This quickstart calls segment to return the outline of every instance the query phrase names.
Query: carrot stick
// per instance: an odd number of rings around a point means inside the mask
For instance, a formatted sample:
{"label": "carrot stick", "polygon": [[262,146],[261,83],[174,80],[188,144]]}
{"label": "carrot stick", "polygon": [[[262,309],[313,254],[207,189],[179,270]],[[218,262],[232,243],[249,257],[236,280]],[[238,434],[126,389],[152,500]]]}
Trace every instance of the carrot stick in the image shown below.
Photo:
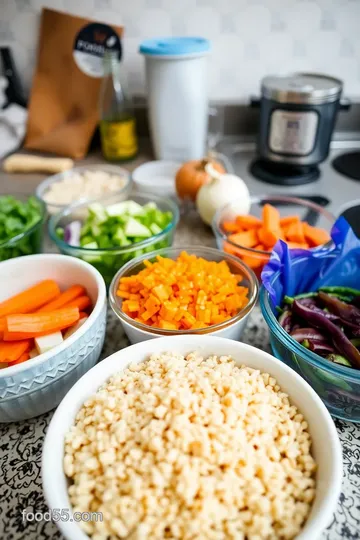
{"label": "carrot stick", "polygon": [[248,230],[261,227],[262,223],[261,219],[251,215],[240,215],[236,217],[236,224],[241,228],[245,230]]}
{"label": "carrot stick", "polygon": [[23,353],[18,359],[13,362],[10,362],[8,365],[8,367],[19,364],[25,361],[29,360],[30,357],[28,353]]}
{"label": "carrot stick", "polygon": [[276,208],[269,204],[265,204],[263,208],[262,215],[263,219],[262,236],[259,235],[259,240],[268,247],[272,247],[278,240],[281,236],[280,221],[280,216],[279,212]]}
{"label": "carrot stick", "polygon": [[258,244],[258,239],[257,234],[255,230],[248,230],[250,231],[241,232],[234,234],[228,236],[228,239],[240,246],[250,248]]}
{"label": "carrot stick", "polygon": [[291,216],[287,216],[280,218],[280,227],[283,228],[293,224],[294,223],[299,223],[300,221],[300,220],[299,216],[293,215]]}
{"label": "carrot stick", "polygon": [[20,314],[10,315],[6,317],[7,330],[4,333],[4,341],[11,341],[30,338],[55,332],[66,328],[76,323],[79,319],[79,309],[76,307],[72,307],[50,312],[31,314]]}
{"label": "carrot stick", "polygon": [[240,231],[241,229],[236,222],[230,221],[224,221],[221,226],[223,226],[222,227],[226,233],[235,233]]}
{"label": "carrot stick", "polygon": [[330,236],[325,230],[311,226],[307,223],[303,223],[303,228],[305,239],[309,243],[310,247],[315,247],[324,244],[330,240]]}
{"label": "carrot stick", "polygon": [[291,242],[299,243],[301,244],[305,243],[305,239],[303,225],[299,220],[299,222],[295,222],[291,224],[288,228],[286,232],[286,239],[290,241]]}
{"label": "carrot stick", "polygon": [[264,227],[260,227],[257,231],[258,238],[260,243],[265,246],[265,250],[271,249],[280,238],[282,234],[281,229],[275,232],[276,231],[273,232],[265,231]]}
{"label": "carrot stick", "polygon": [[287,244],[290,249],[295,249],[299,248],[304,249],[308,249],[309,247],[307,243],[303,243],[293,242],[288,241]]}
{"label": "carrot stick", "polygon": [[91,301],[89,297],[84,295],[77,298],[66,304],[64,307],[69,308],[78,307],[79,311],[83,311],[91,305]]}
{"label": "carrot stick", "polygon": [[13,362],[19,359],[21,356],[23,354],[30,349],[31,345],[31,340],[25,340],[12,343],[8,343],[4,342],[0,343],[0,363],[9,362]]}
{"label": "carrot stick", "polygon": [[10,314],[25,313],[29,313],[37,309],[60,295],[60,290],[56,282],[52,280],[45,280],[0,303],[0,317],[2,317]]}
{"label": "carrot stick", "polygon": [[80,285],[73,285],[66,290],[58,296],[55,300],[53,300],[36,311],[40,313],[43,312],[48,312],[56,310],[61,308],[69,303],[73,300],[85,293],[85,288]]}

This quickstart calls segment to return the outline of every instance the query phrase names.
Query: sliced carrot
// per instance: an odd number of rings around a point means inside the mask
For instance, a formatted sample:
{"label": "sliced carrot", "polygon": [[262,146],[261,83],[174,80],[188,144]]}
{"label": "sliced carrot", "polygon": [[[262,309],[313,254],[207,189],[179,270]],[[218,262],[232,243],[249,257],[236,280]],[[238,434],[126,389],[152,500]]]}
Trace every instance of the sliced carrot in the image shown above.
{"label": "sliced carrot", "polygon": [[309,243],[310,247],[314,247],[322,245],[326,243],[331,239],[328,233],[324,229],[318,228],[311,226],[307,223],[303,223],[303,228],[305,239]]}
{"label": "sliced carrot", "polygon": [[79,316],[79,320],[84,319],[82,318],[87,318],[88,316],[88,314],[86,312],[80,311]]}
{"label": "sliced carrot", "polygon": [[292,223],[287,229],[286,234],[286,240],[297,243],[303,244],[305,243],[305,239],[303,225],[300,221]]}
{"label": "sliced carrot", "polygon": [[38,312],[48,312],[53,311],[59,309],[68,304],[73,300],[81,296],[86,292],[85,288],[81,285],[73,285],[66,290],[62,293],[55,299],[45,305],[38,310]]}
{"label": "sliced carrot", "polygon": [[245,230],[249,230],[254,228],[258,228],[262,226],[262,222],[261,219],[251,215],[240,215],[236,217],[235,221],[238,226]]}
{"label": "sliced carrot", "polygon": [[308,249],[309,247],[307,243],[288,242],[287,242],[288,247],[291,249],[301,248],[302,249]]}
{"label": "sliced carrot", "polygon": [[31,313],[45,304],[56,298],[60,295],[60,288],[54,280],[44,280],[20,293],[0,303],[0,317],[1,317],[11,314],[23,313],[21,314]]}
{"label": "sliced carrot", "polygon": [[246,231],[234,234],[228,236],[228,239],[239,246],[251,248],[255,246],[258,242],[258,238],[257,234],[255,230],[250,230]]}
{"label": "sliced carrot", "polygon": [[222,226],[223,230],[227,233],[235,233],[240,231],[241,229],[236,222],[230,221],[224,221],[222,224]]}
{"label": "sliced carrot", "polygon": [[20,314],[8,315],[6,318],[7,329],[4,333],[4,341],[14,341],[43,335],[64,329],[76,323],[79,319],[79,309],[76,307],[68,307],[57,311],[32,314]]}
{"label": "sliced carrot", "polygon": [[287,216],[280,218],[280,227],[283,228],[293,224],[294,223],[299,223],[300,221],[300,220],[299,216],[293,215],[289,216]]}
{"label": "sliced carrot", "polygon": [[253,268],[253,269],[258,268],[266,264],[270,257],[270,255],[258,254],[260,255],[250,255],[248,254],[241,257],[244,263]]}
{"label": "sliced carrot", "polygon": [[265,230],[276,230],[280,229],[280,214],[278,210],[273,206],[269,204],[265,204],[262,211],[263,225]]}
{"label": "sliced carrot", "polygon": [[[236,248],[236,252],[231,253],[241,258],[243,262],[252,268],[258,268],[264,265],[269,259],[269,255],[264,254],[260,253],[253,254],[247,250],[239,248]],[[262,250],[265,248],[261,245],[254,248],[255,249]]]}
{"label": "sliced carrot", "polygon": [[18,359],[12,362],[8,363],[8,367],[22,363],[28,360],[29,360],[30,357],[28,353],[23,353]]}
{"label": "sliced carrot", "polygon": [[88,308],[91,304],[91,299],[87,296],[83,295],[85,296],[80,296],[65,305],[64,308],[71,308],[76,307],[80,310],[78,311],[83,311]]}
{"label": "sliced carrot", "polygon": [[240,248],[236,248],[236,247],[227,242],[225,242],[223,246],[223,251],[232,255],[237,255],[239,251]]}
{"label": "sliced carrot", "polygon": [[276,232],[274,231],[266,231],[263,227],[259,229],[258,229],[257,233],[259,242],[264,245],[266,249],[271,249],[280,238],[282,233],[280,229],[279,228]]}
{"label": "sliced carrot", "polygon": [[13,362],[19,359],[21,356],[23,354],[30,349],[32,342],[29,338],[29,340],[18,341],[13,343],[9,343],[3,342],[0,343],[0,363],[9,362]]}

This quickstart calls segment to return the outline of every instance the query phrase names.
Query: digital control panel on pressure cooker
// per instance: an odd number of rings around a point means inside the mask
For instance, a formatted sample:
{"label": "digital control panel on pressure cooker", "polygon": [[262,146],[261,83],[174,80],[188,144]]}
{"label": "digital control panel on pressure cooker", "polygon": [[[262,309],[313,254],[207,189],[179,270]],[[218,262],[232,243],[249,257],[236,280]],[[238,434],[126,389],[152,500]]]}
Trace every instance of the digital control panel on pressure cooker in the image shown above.
{"label": "digital control panel on pressure cooker", "polygon": [[305,156],[311,152],[315,144],[318,124],[318,114],[314,111],[310,111],[296,112],[277,109],[272,112],[271,116],[269,138],[269,147],[272,152],[284,154],[293,154]]}

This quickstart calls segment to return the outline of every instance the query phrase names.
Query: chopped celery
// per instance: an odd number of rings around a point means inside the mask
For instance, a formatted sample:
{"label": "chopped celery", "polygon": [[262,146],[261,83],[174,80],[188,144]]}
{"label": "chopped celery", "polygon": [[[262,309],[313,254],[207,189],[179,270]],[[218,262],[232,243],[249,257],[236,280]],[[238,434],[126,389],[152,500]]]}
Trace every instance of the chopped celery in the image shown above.
{"label": "chopped celery", "polygon": [[[115,272],[130,260],[149,252],[168,246],[172,238],[165,237],[160,241],[156,241],[145,247],[140,247],[130,252],[126,252],[126,246],[135,245],[161,233],[172,221],[173,217],[172,213],[161,211],[153,201],[142,206],[133,200],[128,200],[105,207],[99,203],[91,203],[88,208],[88,214],[82,225],[80,236],[80,247],[90,250],[88,254],[81,255],[83,259],[92,264],[100,271],[106,282],[110,282]],[[65,230],[59,227],[56,232],[61,239]],[[112,249],[124,249],[124,253],[112,253]],[[97,253],[91,250],[102,250]]]}

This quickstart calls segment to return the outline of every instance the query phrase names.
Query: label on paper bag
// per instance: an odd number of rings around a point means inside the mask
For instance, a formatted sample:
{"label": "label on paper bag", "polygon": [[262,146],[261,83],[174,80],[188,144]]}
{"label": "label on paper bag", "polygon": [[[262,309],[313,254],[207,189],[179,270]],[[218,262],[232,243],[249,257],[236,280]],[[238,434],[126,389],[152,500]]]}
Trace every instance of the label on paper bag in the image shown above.
{"label": "label on paper bag", "polygon": [[118,51],[119,59],[121,58],[121,45],[119,37],[115,31],[110,26],[99,23],[91,23],[81,28],[74,41],[73,56],[76,64],[81,71],[90,77],[99,78],[104,76],[103,58],[105,50]]}

